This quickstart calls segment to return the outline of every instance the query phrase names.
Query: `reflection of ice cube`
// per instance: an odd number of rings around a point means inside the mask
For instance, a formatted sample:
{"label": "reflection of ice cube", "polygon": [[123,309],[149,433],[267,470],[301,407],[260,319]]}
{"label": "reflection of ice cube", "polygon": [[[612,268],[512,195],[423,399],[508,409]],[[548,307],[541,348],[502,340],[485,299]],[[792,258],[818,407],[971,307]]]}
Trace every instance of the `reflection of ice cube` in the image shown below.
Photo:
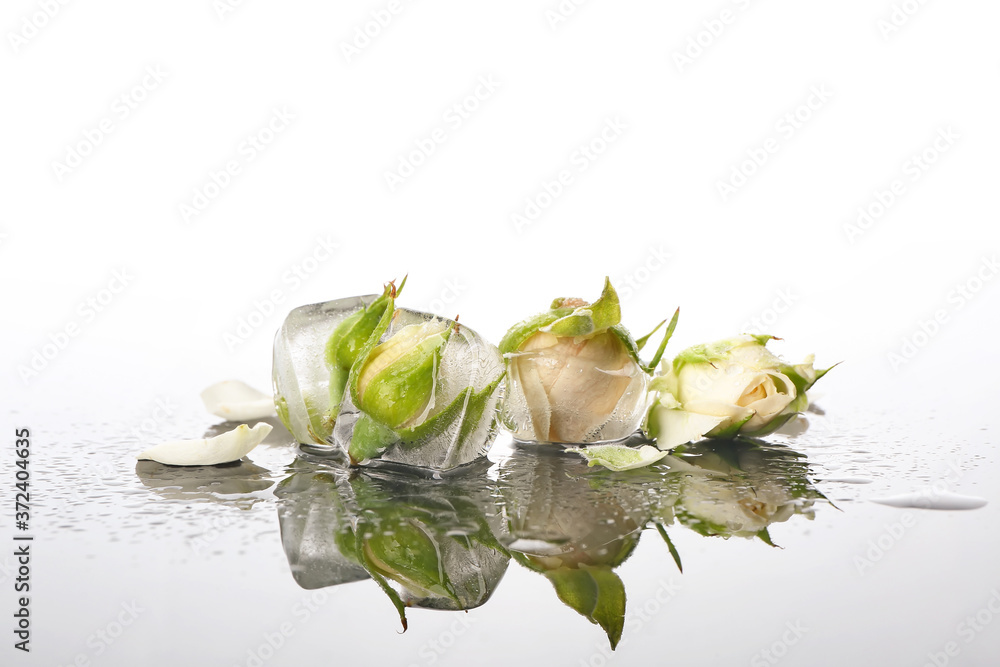
{"label": "reflection of ice cube", "polygon": [[273,371],[274,397],[278,413],[299,443],[328,444],[338,407],[330,404],[330,369],[325,360],[325,349],[327,342],[338,324],[376,299],[378,295],[366,295],[299,307],[290,312],[278,333],[274,342]]}
{"label": "reflection of ice cube", "polygon": [[292,475],[281,483],[276,490],[282,544],[294,579],[302,587],[310,590],[371,578],[350,550],[354,542],[353,528],[348,510],[336,491],[338,481],[343,475],[307,471]]}
{"label": "reflection of ice cube", "polygon": [[407,606],[440,609],[470,609],[486,603],[507,570],[509,556],[496,538],[502,534],[502,524],[494,500],[495,486],[485,478],[486,462],[468,475],[439,480],[375,470],[358,473],[334,466],[327,469],[300,458],[293,467],[294,473],[278,485],[279,516],[283,546],[295,580],[306,589],[331,586],[373,577],[389,585]]}
{"label": "reflection of ice cube", "polygon": [[[440,429],[415,441],[405,441],[392,445],[373,463],[384,462],[408,465],[443,471],[469,463],[483,456],[496,434],[495,416],[498,393],[495,387],[504,370],[502,358],[497,348],[467,327],[460,326],[449,338],[443,349],[434,392],[427,419],[431,419],[449,407],[457,408],[453,418],[444,420]],[[348,395],[344,399],[333,440],[347,453],[354,424],[360,414]],[[439,318],[429,314],[400,308],[382,341],[387,340],[403,327]],[[451,326],[452,320],[443,320]]]}
{"label": "reflection of ice cube", "polygon": [[[625,352],[624,346],[612,333],[604,333],[598,343],[598,355],[607,354],[605,358],[588,356],[585,351],[577,356],[580,346],[570,339],[563,339],[555,345],[540,346],[511,355],[501,419],[519,441],[526,442],[588,443],[615,441],[631,436],[641,424],[646,409],[648,377]],[[537,340],[557,340],[554,336]]]}

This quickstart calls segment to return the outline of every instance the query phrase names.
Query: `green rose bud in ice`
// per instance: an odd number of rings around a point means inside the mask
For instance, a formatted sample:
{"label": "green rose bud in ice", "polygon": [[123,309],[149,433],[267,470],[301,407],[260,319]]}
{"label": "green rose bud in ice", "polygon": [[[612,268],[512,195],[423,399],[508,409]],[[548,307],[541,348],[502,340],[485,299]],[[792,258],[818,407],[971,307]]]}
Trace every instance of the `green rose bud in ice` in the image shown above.
{"label": "green rose bud in ice", "polygon": [[326,363],[331,370],[330,387],[330,404],[334,419],[345,392],[351,367],[355,364],[365,345],[378,325],[386,311],[394,306],[394,300],[402,291],[406,282],[405,276],[398,288],[391,282],[386,285],[382,294],[369,305],[349,316],[336,327],[327,342],[325,352]]}
{"label": "green rose bud in ice", "polygon": [[358,372],[354,396],[355,404],[369,416],[390,429],[407,428],[422,423],[434,405],[434,396],[441,356],[452,330],[448,324],[438,319],[406,326],[372,349]]}
{"label": "green rose bud in ice", "polygon": [[730,438],[740,435],[759,436],[773,432],[808,406],[806,391],[829,370],[814,370],[812,355],[799,365],[789,365],[766,349],[766,344],[774,337],[763,335],[742,335],[708,344],[694,346],[680,353],[651,384],[650,389],[655,392],[656,400],[648,415],[647,430],[661,449],[668,449],[703,437]]}

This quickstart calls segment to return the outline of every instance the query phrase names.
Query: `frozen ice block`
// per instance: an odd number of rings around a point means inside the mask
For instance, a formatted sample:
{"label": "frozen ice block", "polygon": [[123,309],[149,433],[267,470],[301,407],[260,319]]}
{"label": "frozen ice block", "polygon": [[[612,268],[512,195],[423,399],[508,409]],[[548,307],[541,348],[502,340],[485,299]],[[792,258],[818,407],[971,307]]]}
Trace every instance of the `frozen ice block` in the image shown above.
{"label": "frozen ice block", "polygon": [[[275,340],[273,370],[275,401],[280,417],[300,443],[315,445],[309,451],[340,452],[354,465],[396,464],[445,471],[470,463],[484,455],[496,434],[496,411],[504,364],[497,348],[469,328],[454,321],[407,309],[396,309],[393,298],[385,295],[357,297],[297,308],[290,313]],[[341,332],[361,318],[375,323],[365,345],[354,345],[350,367],[338,360],[336,349],[344,349]]]}

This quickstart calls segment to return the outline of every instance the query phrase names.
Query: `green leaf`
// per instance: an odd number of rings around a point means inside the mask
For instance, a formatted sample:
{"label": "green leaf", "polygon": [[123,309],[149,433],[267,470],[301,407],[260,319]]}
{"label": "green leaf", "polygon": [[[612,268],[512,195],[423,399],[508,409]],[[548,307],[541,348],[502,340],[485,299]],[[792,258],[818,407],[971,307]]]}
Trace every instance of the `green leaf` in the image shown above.
{"label": "green leaf", "polygon": [[672,557],[680,572],[683,573],[682,563],[679,554],[662,524],[656,522],[656,528],[660,535],[668,546],[668,549]]}

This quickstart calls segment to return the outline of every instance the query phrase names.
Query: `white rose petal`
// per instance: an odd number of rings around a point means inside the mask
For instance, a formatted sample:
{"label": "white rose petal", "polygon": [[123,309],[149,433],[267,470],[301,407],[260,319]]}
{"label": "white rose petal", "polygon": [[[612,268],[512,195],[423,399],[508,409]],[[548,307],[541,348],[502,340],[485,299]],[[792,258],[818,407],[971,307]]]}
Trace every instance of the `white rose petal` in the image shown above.
{"label": "white rose petal", "polygon": [[231,380],[217,383],[207,388],[200,394],[206,408],[210,413],[231,421],[247,421],[265,418],[275,415],[275,410],[273,397],[263,393],[238,380]]}
{"label": "white rose petal", "polygon": [[247,454],[263,441],[272,429],[271,425],[264,423],[258,423],[252,429],[244,423],[235,429],[211,438],[174,441],[167,442],[151,447],[137,456],[138,460],[152,460],[163,464],[188,466],[201,465],[214,465],[237,461]]}
{"label": "white rose petal", "polygon": [[727,416],[716,416],[656,406],[659,434],[656,443],[659,449],[668,450],[698,439],[727,420]]}

